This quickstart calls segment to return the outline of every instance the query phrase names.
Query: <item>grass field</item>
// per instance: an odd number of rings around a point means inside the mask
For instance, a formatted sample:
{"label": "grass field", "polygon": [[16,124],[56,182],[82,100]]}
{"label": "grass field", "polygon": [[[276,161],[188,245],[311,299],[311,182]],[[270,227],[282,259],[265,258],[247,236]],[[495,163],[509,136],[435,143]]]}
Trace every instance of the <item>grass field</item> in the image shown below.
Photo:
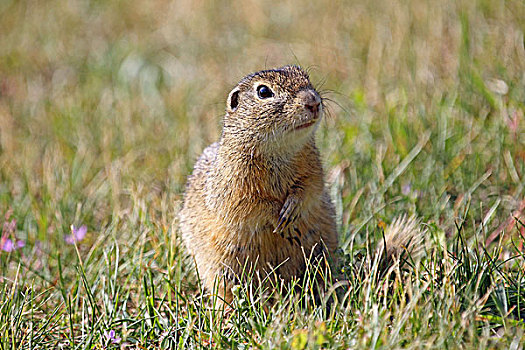
{"label": "grass field", "polygon": [[[4,0],[0,2],[0,226],[0,349],[74,348],[79,349],[126,348],[382,348],[522,348],[525,343],[525,4],[522,0],[364,1],[283,1],[210,2],[206,1]],[[345,274],[349,275],[344,294],[329,308],[322,304],[298,307],[294,295],[283,295],[270,309],[263,309],[254,296],[241,289],[229,316],[211,307],[214,300],[202,293],[194,265],[180,239],[177,220],[186,178],[202,148],[218,139],[227,94],[241,77],[253,71],[288,64],[299,64],[310,69],[312,79],[328,99],[329,112],[317,135],[338,217]],[[426,232],[426,255],[406,271],[394,270],[389,277],[355,273],[356,259],[374,260],[370,249],[381,240],[381,228],[403,213],[416,214]]]}

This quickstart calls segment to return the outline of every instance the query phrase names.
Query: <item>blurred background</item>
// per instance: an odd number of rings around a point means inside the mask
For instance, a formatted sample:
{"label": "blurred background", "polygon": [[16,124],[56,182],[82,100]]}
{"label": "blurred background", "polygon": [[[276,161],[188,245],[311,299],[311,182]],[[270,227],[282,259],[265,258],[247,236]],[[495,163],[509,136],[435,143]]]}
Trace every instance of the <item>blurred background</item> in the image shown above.
{"label": "blurred background", "polygon": [[[487,237],[510,223],[511,215],[522,211],[525,149],[524,118],[525,55],[524,48],[525,6],[522,0],[430,1],[280,1],[172,1],[4,0],[0,2],[0,211],[16,219],[16,236],[26,243],[25,252],[30,252],[38,241],[52,253],[62,246],[72,224],[88,226],[87,242],[100,244],[107,235],[131,242],[145,232],[160,232],[162,236],[176,237],[176,216],[187,176],[202,148],[219,138],[227,93],[246,73],[287,64],[298,64],[310,70],[312,79],[329,101],[329,113],[319,132],[319,143],[337,206],[344,243],[355,231],[407,211],[436,224],[436,230],[443,233],[453,230],[457,217],[487,224]],[[159,240],[148,233],[145,240]]]}

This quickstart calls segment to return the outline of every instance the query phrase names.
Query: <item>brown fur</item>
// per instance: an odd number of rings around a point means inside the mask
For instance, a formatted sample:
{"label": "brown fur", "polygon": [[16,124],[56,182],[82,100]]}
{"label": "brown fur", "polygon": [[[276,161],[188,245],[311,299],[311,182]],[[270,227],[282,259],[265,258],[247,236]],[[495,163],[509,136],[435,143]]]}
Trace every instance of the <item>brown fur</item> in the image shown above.
{"label": "brown fur", "polygon": [[[237,284],[245,268],[251,269],[262,278],[271,273],[285,281],[304,275],[307,257],[331,256],[338,244],[333,205],[324,186],[324,177],[318,150],[315,145],[314,132],[322,116],[322,100],[311,84],[306,72],[295,66],[286,66],[278,69],[258,72],[243,78],[229,95],[222,136],[219,142],[207,147],[196,163],[193,174],[189,177],[180,222],[184,242],[195,259],[200,276],[211,291],[218,277],[223,288],[218,292],[228,301],[232,299],[230,288]],[[261,84],[270,88],[274,95],[270,98],[260,98],[257,91]]]}

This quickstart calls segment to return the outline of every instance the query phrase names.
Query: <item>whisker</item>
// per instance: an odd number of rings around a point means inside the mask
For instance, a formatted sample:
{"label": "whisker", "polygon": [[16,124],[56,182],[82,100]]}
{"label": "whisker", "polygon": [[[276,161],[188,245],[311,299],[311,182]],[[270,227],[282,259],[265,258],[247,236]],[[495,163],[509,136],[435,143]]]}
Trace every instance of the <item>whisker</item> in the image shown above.
{"label": "whisker", "polygon": [[328,77],[326,74],[320,81],[315,84],[315,86],[316,86],[318,90],[322,90],[323,87],[326,83],[328,79]]}
{"label": "whisker", "polygon": [[327,116],[326,120],[327,119],[336,119],[332,116],[334,116],[334,112],[333,114],[331,107],[330,109],[330,106],[326,105],[323,104],[323,109],[325,112]]}
{"label": "whisker", "polygon": [[326,93],[335,94],[341,96],[345,96],[346,98],[346,95],[336,90],[330,89],[321,89],[323,90],[318,90],[319,93],[321,94],[321,93],[325,94]]}
{"label": "whisker", "polygon": [[340,103],[337,101],[330,98],[323,98],[323,102],[326,101],[336,104],[342,110],[346,113],[350,114],[350,110],[345,107]]}
{"label": "whisker", "polygon": [[314,64],[315,65],[311,65],[305,68],[306,73],[307,73],[309,76],[311,72],[315,69],[319,69],[319,66]]}

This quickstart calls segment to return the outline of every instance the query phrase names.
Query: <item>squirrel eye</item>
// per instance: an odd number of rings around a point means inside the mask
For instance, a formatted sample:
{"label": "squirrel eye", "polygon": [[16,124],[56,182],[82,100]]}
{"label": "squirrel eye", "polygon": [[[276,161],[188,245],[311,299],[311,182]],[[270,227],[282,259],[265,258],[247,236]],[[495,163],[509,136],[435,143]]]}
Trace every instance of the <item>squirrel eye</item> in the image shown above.
{"label": "squirrel eye", "polygon": [[257,92],[258,96],[260,99],[264,99],[269,98],[274,96],[274,94],[270,88],[268,86],[264,85],[259,85],[257,88]]}

